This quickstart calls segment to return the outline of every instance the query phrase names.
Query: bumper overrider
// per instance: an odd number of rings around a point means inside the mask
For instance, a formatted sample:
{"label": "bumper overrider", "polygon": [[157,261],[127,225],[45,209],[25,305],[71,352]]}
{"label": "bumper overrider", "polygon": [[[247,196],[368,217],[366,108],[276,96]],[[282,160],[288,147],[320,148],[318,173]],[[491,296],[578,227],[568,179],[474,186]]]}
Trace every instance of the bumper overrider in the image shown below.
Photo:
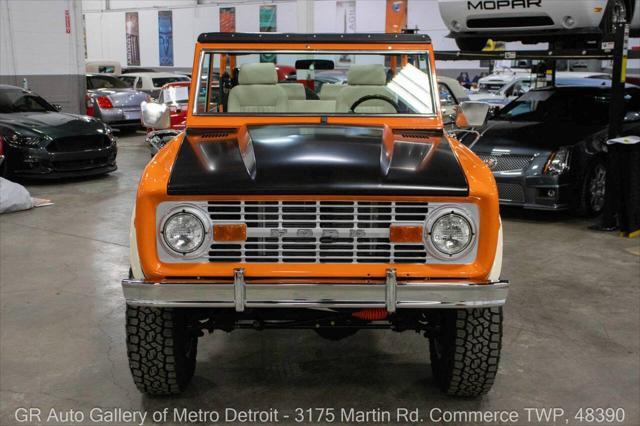
{"label": "bumper overrider", "polygon": [[134,306],[188,308],[232,308],[239,313],[248,308],[383,308],[392,313],[398,309],[469,308],[481,308],[501,306],[505,304],[509,285],[508,281],[478,282],[447,280],[402,281],[397,278],[395,269],[387,269],[386,280],[374,281],[317,282],[308,281],[300,282],[265,280],[245,280],[244,269],[235,269],[233,280],[213,280],[193,282],[156,282],[128,279],[122,281],[123,291],[127,304]]}

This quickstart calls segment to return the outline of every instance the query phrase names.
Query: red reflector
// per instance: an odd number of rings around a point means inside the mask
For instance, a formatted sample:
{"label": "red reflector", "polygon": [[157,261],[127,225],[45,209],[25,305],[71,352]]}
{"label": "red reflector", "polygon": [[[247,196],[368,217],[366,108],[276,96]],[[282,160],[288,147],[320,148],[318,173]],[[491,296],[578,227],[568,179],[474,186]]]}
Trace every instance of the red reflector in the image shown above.
{"label": "red reflector", "polygon": [[213,239],[216,241],[246,241],[246,224],[215,224],[213,227]]}
{"label": "red reflector", "polygon": [[96,99],[97,103],[101,109],[109,109],[113,108],[113,105],[109,98],[105,96],[101,96]]}
{"label": "red reflector", "polygon": [[368,321],[381,320],[386,319],[389,313],[384,309],[378,308],[380,309],[369,309],[357,311],[352,313],[352,316],[359,319]]}
{"label": "red reflector", "polygon": [[423,226],[419,225],[414,226],[396,225],[391,225],[389,231],[390,229],[390,234],[389,238],[391,242],[396,243],[423,243]]}

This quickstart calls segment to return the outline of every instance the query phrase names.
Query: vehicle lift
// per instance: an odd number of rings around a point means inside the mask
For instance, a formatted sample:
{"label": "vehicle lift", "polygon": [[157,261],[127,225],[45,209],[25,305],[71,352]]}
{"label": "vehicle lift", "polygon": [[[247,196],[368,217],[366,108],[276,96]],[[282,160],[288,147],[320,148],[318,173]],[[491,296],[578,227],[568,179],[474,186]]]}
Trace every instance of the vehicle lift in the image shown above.
{"label": "vehicle lift", "polygon": [[[628,50],[629,28],[628,23],[619,23],[613,36],[602,41],[600,48],[570,48],[556,47],[558,43],[550,42],[548,50],[489,51],[475,52],[447,51],[435,51],[435,59],[442,61],[473,60],[507,60],[526,59],[542,61],[540,67],[546,70],[546,79],[549,86],[555,85],[556,65],[558,60],[580,59],[585,60],[609,60],[613,61],[611,96],[609,118],[608,141],[622,136],[624,117],[624,102],[627,59],[640,59],[640,51]],[[624,236],[640,236],[640,162],[640,143],[628,145],[619,144],[608,144],[607,167],[607,180],[605,192],[606,203],[600,222],[589,228],[596,230],[607,231],[619,230]]]}

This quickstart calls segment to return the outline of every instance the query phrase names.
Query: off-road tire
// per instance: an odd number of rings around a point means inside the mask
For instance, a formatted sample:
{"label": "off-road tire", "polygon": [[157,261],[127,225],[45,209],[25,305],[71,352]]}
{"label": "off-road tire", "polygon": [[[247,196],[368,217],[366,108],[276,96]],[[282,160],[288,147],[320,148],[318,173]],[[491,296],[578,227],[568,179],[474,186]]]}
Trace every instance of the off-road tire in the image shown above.
{"label": "off-road tire", "polygon": [[439,312],[436,320],[437,330],[430,338],[430,355],[433,374],[438,385],[447,395],[466,397],[477,397],[485,394],[491,389],[497,373],[500,355],[502,339],[502,308],[493,308],[444,310]]}
{"label": "off-road tire", "polygon": [[176,309],[127,306],[126,311],[126,322],[127,350],[130,368],[135,384],[140,391],[149,395],[159,396],[179,394],[185,389],[193,375],[195,370],[197,346],[197,335],[187,327],[188,321],[188,315],[182,310]]}
{"label": "off-road tire", "polygon": [[458,47],[461,51],[479,52],[483,50],[487,44],[488,38],[461,38],[455,40]]}

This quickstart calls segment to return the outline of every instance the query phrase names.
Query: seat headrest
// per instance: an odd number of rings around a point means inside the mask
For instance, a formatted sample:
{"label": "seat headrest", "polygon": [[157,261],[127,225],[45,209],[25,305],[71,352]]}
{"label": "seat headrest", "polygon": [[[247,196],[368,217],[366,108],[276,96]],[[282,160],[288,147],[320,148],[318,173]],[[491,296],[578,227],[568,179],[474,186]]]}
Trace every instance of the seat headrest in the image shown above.
{"label": "seat headrest", "polygon": [[248,63],[242,65],[239,72],[238,81],[240,85],[244,85],[261,84],[265,85],[277,83],[277,74],[275,64],[271,63]]}
{"label": "seat headrest", "polygon": [[352,65],[349,70],[347,76],[347,81],[348,85],[365,85],[386,86],[386,73],[383,65],[379,64],[369,64],[365,65],[362,64],[358,65]]}

